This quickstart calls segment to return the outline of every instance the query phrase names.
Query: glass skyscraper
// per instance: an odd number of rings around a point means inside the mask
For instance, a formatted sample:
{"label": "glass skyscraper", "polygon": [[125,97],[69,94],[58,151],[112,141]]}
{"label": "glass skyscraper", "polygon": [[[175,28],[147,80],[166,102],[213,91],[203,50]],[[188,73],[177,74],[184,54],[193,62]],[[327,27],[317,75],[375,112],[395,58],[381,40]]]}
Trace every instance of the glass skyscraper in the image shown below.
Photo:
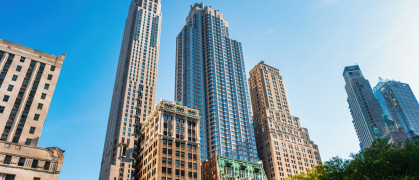
{"label": "glass skyscraper", "polygon": [[382,129],[384,126],[383,111],[378,101],[375,97],[371,86],[368,80],[364,78],[364,77],[358,65],[345,67],[343,74],[344,78],[346,82],[345,88],[348,95],[347,101],[348,101],[350,110],[353,118],[353,123],[359,139],[360,143],[361,150],[370,147],[375,139],[383,136]]}
{"label": "glass skyscraper", "polygon": [[394,121],[403,126],[404,129],[407,134],[407,137],[418,136],[419,134],[419,105],[417,100],[409,85],[405,83],[394,81],[381,81],[374,89],[377,98],[380,102],[383,108],[384,112],[387,112]]}
{"label": "glass skyscraper", "polygon": [[213,153],[231,158],[253,162],[258,162],[252,121],[247,80],[245,73],[244,61],[241,43],[230,38],[229,34],[228,23],[221,12],[203,4],[196,4],[190,7],[192,8],[186,20],[186,24],[180,33],[177,38],[175,97],[176,100],[181,102],[186,106],[199,110],[201,115],[200,126],[201,160],[203,161],[211,157]]}

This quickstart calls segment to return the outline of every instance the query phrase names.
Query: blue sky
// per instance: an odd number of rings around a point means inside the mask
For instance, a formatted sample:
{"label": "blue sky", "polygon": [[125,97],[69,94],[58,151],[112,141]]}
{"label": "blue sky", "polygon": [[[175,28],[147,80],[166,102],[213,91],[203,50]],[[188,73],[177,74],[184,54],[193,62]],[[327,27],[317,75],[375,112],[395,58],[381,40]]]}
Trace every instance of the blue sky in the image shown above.
{"label": "blue sky", "polygon": [[[222,11],[229,23],[231,37],[242,42],[247,72],[262,59],[266,63],[279,69],[284,78],[292,114],[299,117],[303,126],[309,129],[312,140],[319,145],[323,161],[335,156],[347,158],[350,153],[359,151],[359,145],[346,100],[342,73],[344,66],[358,63],[366,76],[374,86],[379,76],[409,83],[416,94],[419,94],[418,68],[419,62],[419,1],[411,0],[300,0],[296,1],[288,0],[203,0],[204,3]],[[39,147],[57,146],[67,151],[60,180],[85,180],[98,179],[100,165],[115,75],[125,20],[130,0],[73,0],[69,1],[53,0],[3,0],[0,13],[0,38],[56,55],[66,53],[67,55],[40,140]],[[190,0],[163,0],[163,20],[158,78],[157,101],[161,98],[172,100],[174,91],[175,38],[183,26],[191,4],[197,2]]]}

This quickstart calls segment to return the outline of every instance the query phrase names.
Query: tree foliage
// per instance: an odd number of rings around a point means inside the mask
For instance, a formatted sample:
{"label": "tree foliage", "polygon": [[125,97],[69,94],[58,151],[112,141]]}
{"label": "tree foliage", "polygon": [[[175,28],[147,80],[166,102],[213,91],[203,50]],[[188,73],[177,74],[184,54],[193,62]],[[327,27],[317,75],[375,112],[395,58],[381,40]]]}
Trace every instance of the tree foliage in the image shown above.
{"label": "tree foliage", "polygon": [[293,176],[291,180],[350,180],[354,179],[371,180],[415,180],[419,179],[419,142],[408,142],[396,144],[390,144],[384,139],[377,139],[370,148],[368,148],[356,154],[351,155],[352,160],[344,160],[338,157],[335,157],[321,165],[315,167],[308,172]]}

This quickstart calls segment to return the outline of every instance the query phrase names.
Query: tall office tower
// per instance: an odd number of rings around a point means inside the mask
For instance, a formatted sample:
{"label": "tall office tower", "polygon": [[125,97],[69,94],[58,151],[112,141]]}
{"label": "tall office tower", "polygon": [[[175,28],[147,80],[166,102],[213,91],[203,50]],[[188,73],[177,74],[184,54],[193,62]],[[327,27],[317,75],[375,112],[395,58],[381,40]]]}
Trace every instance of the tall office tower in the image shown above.
{"label": "tall office tower", "polygon": [[374,97],[373,91],[368,80],[364,78],[364,77],[358,65],[345,67],[343,74],[344,78],[346,82],[345,88],[348,95],[347,101],[348,101],[350,110],[353,118],[353,123],[359,139],[360,143],[361,150],[370,147],[375,139],[384,135],[382,131],[384,120],[382,116],[384,112],[383,111],[378,100]]}
{"label": "tall office tower", "polygon": [[136,164],[136,170],[137,179],[173,180],[178,179],[190,179],[201,180],[200,142],[198,134],[199,130],[199,111],[182,106],[178,104],[162,100],[148,118],[141,128],[140,145],[138,157],[139,160]]}
{"label": "tall office tower", "polygon": [[307,129],[300,126],[299,118],[291,115],[289,106],[282,77],[278,69],[272,67],[267,65],[262,61],[253,68],[250,72],[249,85],[253,111],[253,119],[255,128],[256,140],[259,158],[263,161],[263,165],[268,179],[272,180],[283,179],[291,177],[302,172],[306,172],[314,166],[321,164],[321,160],[318,147],[310,138]]}
{"label": "tall office tower", "polygon": [[161,21],[161,5],[160,0],[132,0],[126,22],[125,27],[115,82],[104,148],[99,179],[104,180],[124,180],[133,179],[134,174],[133,159],[134,149],[137,143],[136,131],[140,125],[146,118],[154,106],[155,100],[158,60],[159,52]]}
{"label": "tall office tower", "polygon": [[254,140],[253,125],[250,114],[250,108],[242,49],[241,43],[229,37],[228,27],[228,23],[221,12],[203,4],[196,4],[190,7],[192,8],[186,20],[186,24],[177,38],[176,71],[176,78],[175,99],[183,103],[183,105],[199,110],[201,117],[200,127],[201,151],[201,161],[210,158],[215,151],[218,155],[253,162],[258,162],[256,154],[256,148]]}
{"label": "tall office tower", "polygon": [[381,79],[376,87],[374,88],[374,92],[381,105],[383,109],[395,122],[403,127],[406,134],[408,138],[412,137],[419,136],[419,105],[417,100],[409,85],[405,83],[394,81],[385,81]]}
{"label": "tall office tower", "polygon": [[57,179],[61,169],[64,157],[64,152],[58,148],[41,148],[37,147],[41,132],[44,124],[63,63],[65,55],[55,56],[0,39],[0,130],[1,134],[0,143],[0,179]]}

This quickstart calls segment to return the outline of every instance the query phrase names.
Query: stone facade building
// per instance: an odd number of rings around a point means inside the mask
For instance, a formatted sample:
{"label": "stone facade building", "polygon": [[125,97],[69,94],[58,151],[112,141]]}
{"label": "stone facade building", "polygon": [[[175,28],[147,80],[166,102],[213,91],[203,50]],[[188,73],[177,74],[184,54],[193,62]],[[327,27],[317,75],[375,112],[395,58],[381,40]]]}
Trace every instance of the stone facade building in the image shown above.
{"label": "stone facade building", "polygon": [[253,117],[259,158],[263,161],[264,170],[269,180],[282,180],[293,175],[302,173],[315,166],[321,164],[320,154],[317,146],[310,138],[307,129],[301,127],[299,118],[291,115],[282,76],[280,76],[279,70],[267,65],[262,61],[253,68],[250,72],[249,85],[253,111]]}
{"label": "stone facade building", "polygon": [[136,169],[136,179],[143,180],[155,179],[158,180],[176,180],[180,179],[189,180],[201,180],[201,174],[200,147],[199,134],[199,111],[179,104],[181,103],[173,103],[162,100],[151,113],[147,119],[142,125],[140,139],[138,157],[135,165]]}
{"label": "stone facade building", "polygon": [[1,135],[0,140],[0,179],[5,179],[9,180],[18,179],[46,179],[50,180],[57,179],[61,169],[64,157],[64,151],[57,148],[41,148],[37,147],[41,132],[44,124],[63,63],[65,55],[55,56],[7,41],[0,39],[0,131]]}
{"label": "stone facade building", "polygon": [[204,180],[268,180],[264,172],[263,167],[261,162],[257,163],[247,162],[249,161],[243,161],[221,156],[217,156],[216,154],[210,159],[205,161],[202,165],[202,173],[203,171],[202,178]]}
{"label": "stone facade building", "polygon": [[134,176],[135,146],[137,143],[136,131],[140,125],[146,118],[153,109],[155,104],[156,88],[159,53],[162,14],[161,13],[161,0],[132,0],[130,5],[121,47],[114,88],[103,152],[99,180],[131,180]]}

